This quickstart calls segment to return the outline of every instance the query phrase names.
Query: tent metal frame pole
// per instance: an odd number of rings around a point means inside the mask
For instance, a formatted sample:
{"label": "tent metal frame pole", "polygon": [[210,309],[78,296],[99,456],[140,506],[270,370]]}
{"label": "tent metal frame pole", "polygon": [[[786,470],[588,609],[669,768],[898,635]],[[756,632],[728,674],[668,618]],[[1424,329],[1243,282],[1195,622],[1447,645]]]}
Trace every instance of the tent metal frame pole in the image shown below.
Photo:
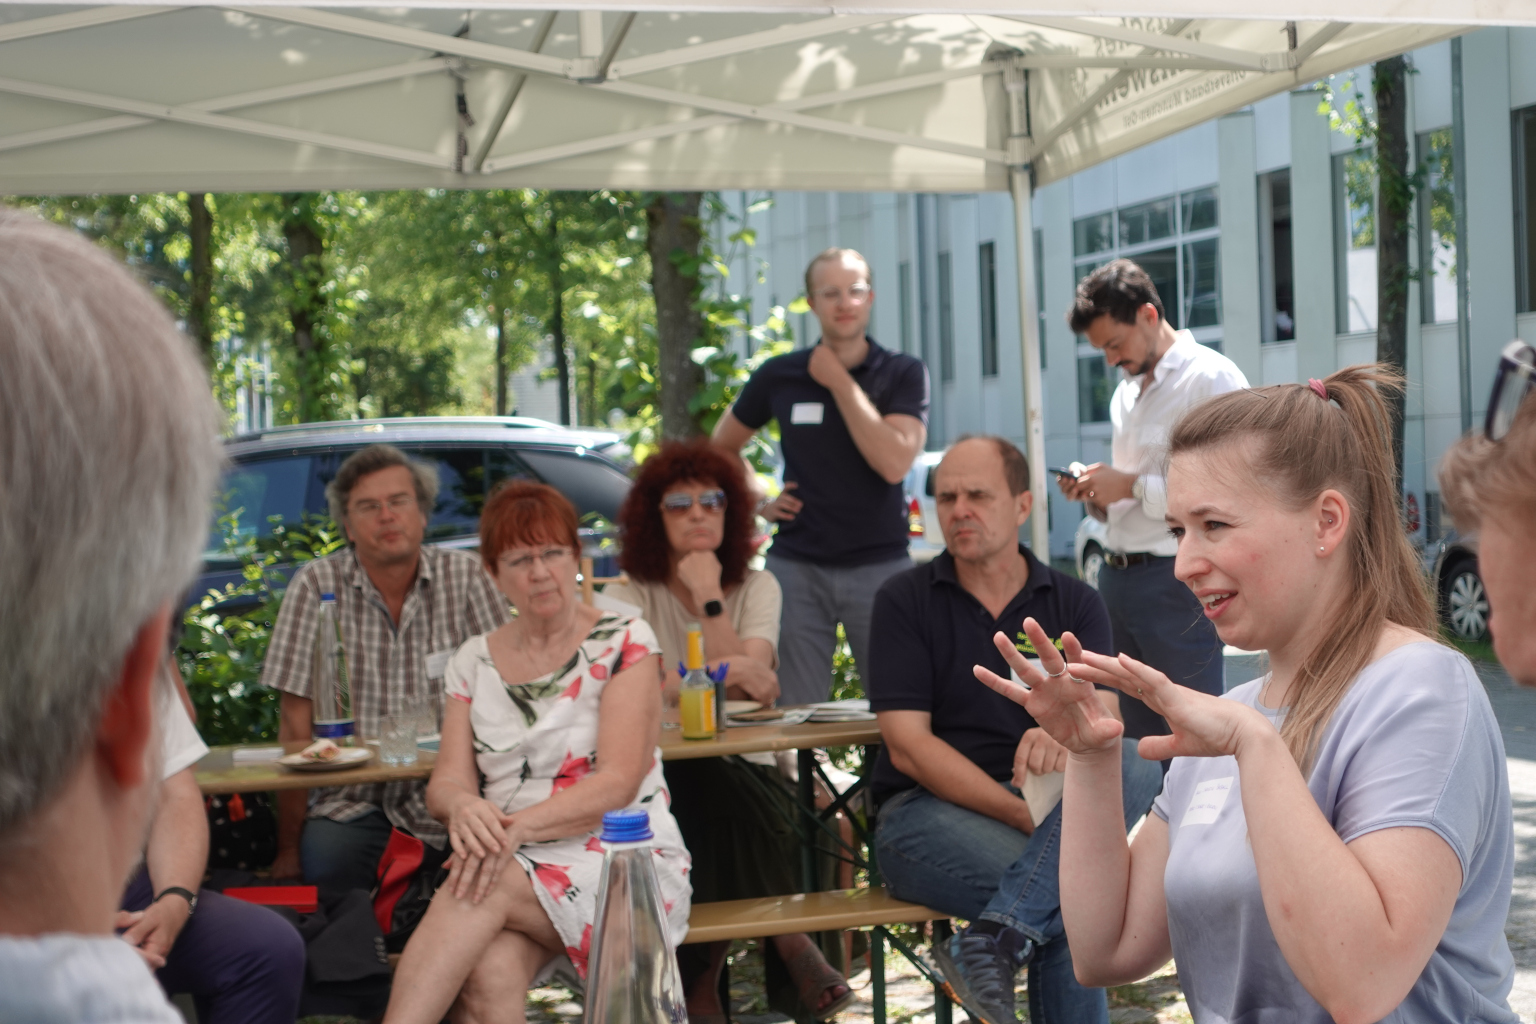
{"label": "tent metal frame pole", "polygon": [[[470,166],[475,173],[481,173],[488,156],[529,77],[526,72],[517,72],[505,95],[474,156]],[[554,25],[558,11],[549,11],[536,29],[530,52],[537,53],[541,51]]]}
{"label": "tent metal frame pole", "polygon": [[1461,433],[1466,434],[1472,428],[1473,406],[1471,379],[1470,297],[1468,221],[1466,178],[1467,161],[1461,36],[1451,39],[1452,130],[1453,138],[1453,216],[1456,234],[1456,254],[1457,344]]}
{"label": "tent metal frame pole", "polygon": [[[1043,393],[1040,331],[1035,285],[1031,167],[1017,163],[1010,167],[1010,190],[1013,203],[1018,296],[1020,325],[1024,433],[1034,502],[1030,520],[1031,549],[1037,558],[1048,564],[1050,560],[1049,527],[1049,504],[1043,424]],[[1025,69],[1011,60],[1005,68],[1004,79],[1010,118],[1010,136],[1015,139],[1027,138],[1029,126]]]}

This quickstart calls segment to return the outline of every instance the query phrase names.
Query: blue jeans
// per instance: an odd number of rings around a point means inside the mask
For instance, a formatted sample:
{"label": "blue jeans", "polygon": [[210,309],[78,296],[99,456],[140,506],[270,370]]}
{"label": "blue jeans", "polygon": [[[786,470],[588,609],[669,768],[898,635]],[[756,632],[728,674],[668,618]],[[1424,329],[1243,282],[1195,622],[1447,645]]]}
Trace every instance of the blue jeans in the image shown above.
{"label": "blue jeans", "polygon": [[[1198,597],[1174,576],[1174,557],[1162,557],[1120,569],[1105,564],[1099,576],[1099,589],[1109,615],[1115,649],[1164,673],[1174,682],[1217,696],[1224,692],[1223,646],[1212,622],[1205,617]],[[1166,722],[1142,702],[1122,693],[1119,698],[1128,738],[1168,734]]]}
{"label": "blue jeans", "polygon": [[[1028,836],[997,820],[944,801],[918,786],[889,799],[880,808],[875,840],[878,867],[893,895],[969,920],[991,920],[1020,931],[1036,943],[1037,951],[1029,967],[1029,1008],[1032,1024],[1071,1024],[1109,1020],[1104,990],[1083,988],[1076,980],[1060,911],[1059,869],[1061,814],[1060,804]],[[1122,742],[1122,800],[1127,829],[1147,811],[1162,785],[1159,764],[1139,758],[1134,740]]]}
{"label": "blue jeans", "polygon": [[376,885],[378,864],[389,842],[392,826],[382,811],[374,810],[345,823],[325,818],[309,818],[305,822],[300,842],[300,858],[305,882],[332,891],[344,892],[353,888],[371,890]]}

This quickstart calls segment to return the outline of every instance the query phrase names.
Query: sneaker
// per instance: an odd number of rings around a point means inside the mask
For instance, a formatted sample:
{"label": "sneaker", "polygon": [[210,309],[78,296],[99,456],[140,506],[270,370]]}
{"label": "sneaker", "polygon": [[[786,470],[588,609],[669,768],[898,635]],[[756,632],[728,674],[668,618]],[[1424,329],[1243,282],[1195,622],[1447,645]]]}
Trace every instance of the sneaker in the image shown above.
{"label": "sneaker", "polygon": [[1015,1011],[1014,980],[1017,971],[1031,959],[1034,949],[1032,941],[1013,929],[1005,928],[996,936],[968,930],[954,934],[947,942],[933,946],[933,958],[941,976],[946,993],[964,1008],[977,1024],[1020,1024]]}

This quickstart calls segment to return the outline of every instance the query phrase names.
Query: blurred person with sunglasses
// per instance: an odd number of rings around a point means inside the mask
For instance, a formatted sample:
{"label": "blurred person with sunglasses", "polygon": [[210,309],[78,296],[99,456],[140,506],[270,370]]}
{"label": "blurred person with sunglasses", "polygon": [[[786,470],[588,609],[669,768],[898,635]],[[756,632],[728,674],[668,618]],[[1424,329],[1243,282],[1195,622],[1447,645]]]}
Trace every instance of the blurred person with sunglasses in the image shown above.
{"label": "blurred person with sunglasses", "polygon": [[1536,687],[1536,588],[1531,585],[1531,566],[1536,563],[1536,404],[1527,398],[1536,385],[1536,349],[1517,339],[1504,348],[1490,398],[1483,431],[1462,437],[1443,457],[1440,472],[1442,495],[1459,531],[1478,534],[1478,568],[1488,595],[1491,612],[1489,626],[1500,662],[1520,685]]}
{"label": "blurred person with sunglasses", "polygon": [[918,358],[881,347],[866,334],[874,298],[868,261],[853,249],[831,248],[817,255],[806,268],[806,295],[823,333],[817,345],[769,359],[754,373],[714,430],[713,440],[736,453],[770,420],[778,421],[784,457],[784,492],[760,511],[778,527],[766,565],[785,591],[781,686],[788,702],[803,703],[827,700],[837,625],[842,624],[859,670],[867,672],[869,621],[875,593],[887,578],[910,567],[907,513],[902,481],[925,444],[930,389],[926,368]]}
{"label": "blurred person with sunglasses", "polygon": [[[610,609],[638,614],[654,628],[662,648],[668,696],[675,699],[690,624],[699,623],[710,668],[726,665],[727,696],[772,705],[779,694],[777,652],[780,635],[781,589],[773,574],[747,567],[754,550],[754,506],[741,458],[703,439],[667,443],[641,466],[620,514],[624,543],[621,564],[630,582],[609,585],[598,600]],[[694,899],[700,903],[797,893],[798,840],[791,825],[796,814],[790,792],[771,753],[668,762],[664,766],[674,814],[693,859]],[[852,990],[806,934],[777,936],[765,945],[770,1005],[795,1017],[825,1019],[853,1000]],[[724,1020],[717,985],[730,943],[684,945],[678,953],[694,1022]]]}

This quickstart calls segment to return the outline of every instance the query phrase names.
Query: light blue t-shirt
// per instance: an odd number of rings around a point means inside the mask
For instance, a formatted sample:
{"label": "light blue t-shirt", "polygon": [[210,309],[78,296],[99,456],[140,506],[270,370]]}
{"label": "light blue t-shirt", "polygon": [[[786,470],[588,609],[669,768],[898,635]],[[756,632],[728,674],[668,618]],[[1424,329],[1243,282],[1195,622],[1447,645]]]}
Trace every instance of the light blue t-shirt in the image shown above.
{"label": "light blue t-shirt", "polygon": [[[1361,671],[1324,732],[1308,785],[1322,812],[1345,843],[1378,829],[1406,826],[1429,828],[1447,842],[1462,863],[1463,881],[1447,929],[1409,995],[1384,1021],[1400,1024],[1518,1021],[1507,1002],[1515,972],[1504,930],[1511,897],[1514,849],[1511,799],[1501,736],[1485,692],[1466,657],[1428,641],[1398,648]],[[1331,1018],[1298,981],[1278,947],[1265,912],[1242,805],[1236,759],[1229,757],[1175,759],[1152,811],[1170,825],[1165,889],[1172,950],[1188,1004],[1196,1024],[1327,1024]],[[1279,727],[1284,712],[1258,704],[1262,679],[1235,688],[1225,696],[1257,708]]]}

